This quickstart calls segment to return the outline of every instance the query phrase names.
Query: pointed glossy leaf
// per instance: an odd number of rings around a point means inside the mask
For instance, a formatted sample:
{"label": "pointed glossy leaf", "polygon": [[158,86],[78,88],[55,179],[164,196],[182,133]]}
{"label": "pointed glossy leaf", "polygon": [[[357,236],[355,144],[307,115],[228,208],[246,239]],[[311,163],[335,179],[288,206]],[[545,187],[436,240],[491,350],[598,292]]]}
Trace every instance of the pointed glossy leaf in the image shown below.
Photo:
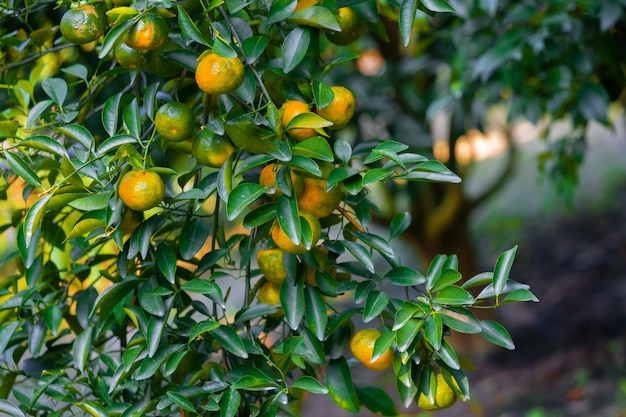
{"label": "pointed glossy leaf", "polygon": [[385,292],[374,290],[375,291],[370,291],[367,297],[363,314],[363,322],[367,323],[371,321],[380,315],[385,309],[389,303],[390,299],[389,295]]}
{"label": "pointed glossy leaf", "polygon": [[72,350],[74,361],[76,367],[80,373],[84,373],[85,366],[89,357],[91,345],[92,333],[92,329],[90,326],[74,339]]}
{"label": "pointed glossy leaf", "polygon": [[178,13],[178,22],[182,32],[183,36],[188,38],[200,44],[207,46],[209,45],[208,41],[205,38],[188,14],[186,10],[182,5],[177,5]]}
{"label": "pointed glossy leaf", "polygon": [[502,294],[508,280],[510,271],[513,263],[517,248],[516,246],[503,253],[499,256],[494,269],[493,278],[493,286],[495,293],[496,298],[501,294]]}
{"label": "pointed glossy leaf", "polygon": [[324,161],[330,162],[334,161],[334,156],[327,139],[320,137],[315,137],[301,142],[294,146],[292,149],[294,155],[300,155]]}
{"label": "pointed glossy leaf", "polygon": [[369,169],[363,177],[362,183],[364,187],[368,186],[375,183],[384,181],[394,175],[393,171],[381,168],[373,168]]}
{"label": "pointed glossy leaf", "polygon": [[116,150],[120,147],[124,145],[138,145],[138,140],[134,137],[129,135],[120,134],[111,137],[103,141],[99,146],[97,150],[97,155],[102,156],[113,150]]}
{"label": "pointed glossy leaf", "polygon": [[404,46],[407,47],[411,39],[412,31],[413,26],[416,13],[418,0],[403,0],[400,7],[399,16],[399,22],[400,32],[402,36]]}
{"label": "pointed glossy leaf", "polygon": [[441,360],[447,364],[450,368],[458,370],[461,369],[460,362],[458,356],[451,345],[447,341],[445,338],[442,340],[442,344],[440,348],[437,352]]}
{"label": "pointed glossy leaf", "polygon": [[277,215],[277,204],[272,202],[253,208],[244,218],[243,223],[245,227],[250,228],[258,227],[262,225],[275,219]]}
{"label": "pointed glossy leaf", "polygon": [[228,219],[233,220],[242,213],[245,209],[250,207],[252,203],[264,194],[264,187],[255,183],[242,183],[237,186],[230,192],[227,204]]}
{"label": "pointed glossy leaf", "polygon": [[18,321],[13,321],[0,326],[0,357],[3,353],[11,340],[11,338],[16,330],[21,323]]}
{"label": "pointed glossy leaf", "polygon": [[302,240],[302,224],[299,216],[296,197],[294,196],[290,198],[283,195],[279,198],[278,202],[276,214],[277,219],[280,226],[289,239],[296,245],[300,244]]}
{"label": "pointed glossy leaf", "polygon": [[326,385],[329,391],[329,395],[336,405],[350,412],[355,413],[359,411],[360,405],[348,364],[345,358],[341,357],[337,359],[331,359],[326,370]]}
{"label": "pointed glossy leaf", "polygon": [[302,9],[295,13],[293,15],[289,20],[299,25],[303,25],[336,31],[341,31],[341,27],[339,26],[335,16],[328,8],[320,6],[311,6]]}
{"label": "pointed glossy leaf", "polygon": [[[175,404],[181,408],[192,413],[197,413],[193,405],[187,398],[182,395],[172,391],[168,391],[166,394],[169,399]],[[179,8],[183,8],[180,5]]]}
{"label": "pointed glossy leaf", "polygon": [[37,121],[46,111],[53,104],[53,100],[42,100],[31,108],[29,112],[28,116],[26,120],[25,127],[29,131]]}
{"label": "pointed glossy leaf", "polygon": [[124,124],[130,135],[131,135],[138,139],[141,137],[141,120],[140,109],[136,98],[134,98],[130,104],[124,109],[123,114],[123,118]]}
{"label": "pointed glossy leaf", "polygon": [[408,385],[408,386],[404,384],[398,379],[396,383],[398,392],[401,402],[405,408],[410,407],[413,402],[414,398],[417,394],[418,390],[416,386],[412,383]]}
{"label": "pointed glossy leaf", "polygon": [[446,287],[439,291],[433,299],[433,302],[443,305],[472,305],[475,301],[474,297],[468,292],[460,287],[453,285],[451,285]]}
{"label": "pointed glossy leaf", "polygon": [[461,273],[456,270],[452,269],[444,269],[441,273],[435,280],[433,283],[432,292],[435,292],[440,290],[461,280]]}
{"label": "pointed glossy leaf", "polygon": [[455,12],[454,8],[449,4],[447,0],[420,0],[423,5],[429,10],[436,12]]}
{"label": "pointed glossy leaf", "polygon": [[500,304],[503,304],[515,302],[526,302],[528,301],[539,302],[539,300],[530,290],[526,289],[517,289],[506,295],[506,297],[502,300]]}
{"label": "pointed glossy leaf", "polygon": [[203,334],[211,331],[216,329],[220,327],[220,323],[215,321],[210,320],[206,320],[195,324],[190,334],[189,338],[189,342],[191,342],[197,337]]}
{"label": "pointed glossy leaf", "polygon": [[95,141],[93,136],[87,128],[83,126],[74,124],[70,124],[62,127],[56,128],[61,132],[83,145],[85,149],[92,150],[94,149]]}
{"label": "pointed glossy leaf", "polygon": [[396,338],[395,332],[388,332],[382,334],[376,339],[372,353],[372,358],[371,356],[370,362],[375,362],[381,357],[388,352]]}
{"label": "pointed glossy leaf", "polygon": [[12,171],[21,177],[25,181],[29,184],[35,187],[41,187],[42,185],[40,180],[36,173],[28,166],[20,156],[13,152],[5,151],[4,155]]}
{"label": "pointed glossy leaf", "polygon": [[443,322],[442,318],[440,314],[435,314],[428,317],[425,324],[425,336],[427,340],[435,350],[439,350],[443,334]]}
{"label": "pointed glossy leaf", "polygon": [[296,8],[294,2],[291,0],[277,0],[272,3],[270,8],[268,17],[267,21],[267,25],[273,24],[284,20],[292,14]]}
{"label": "pointed glossy leaf", "polygon": [[441,273],[447,260],[447,255],[437,255],[431,262],[426,277],[426,288],[429,292],[432,289],[434,282]]}
{"label": "pointed glossy leaf", "polygon": [[103,292],[98,295],[89,314],[90,318],[97,310],[101,309],[101,315],[104,316],[115,306],[123,301],[126,295],[133,292],[135,287],[139,285],[142,281],[138,278],[128,278],[106,288]]}
{"label": "pointed glossy leaf", "polygon": [[53,194],[47,194],[32,205],[27,212],[23,222],[23,230],[26,249],[29,248],[44,215],[46,204]]}
{"label": "pointed glossy leaf", "polygon": [[440,314],[445,324],[452,329],[462,333],[473,334],[480,333],[482,330],[479,320],[475,317],[473,313],[465,308],[459,307],[451,307],[440,310]]}
{"label": "pointed glossy leaf", "polygon": [[184,225],[181,234],[179,244],[179,249],[182,259],[189,260],[193,258],[200,250],[204,245],[209,236],[210,230],[208,222],[204,218],[194,217]]}
{"label": "pointed glossy leaf", "polygon": [[417,336],[420,330],[424,326],[424,321],[420,319],[411,319],[396,331],[396,336],[398,351],[403,352],[407,351]]}
{"label": "pointed glossy leaf", "polygon": [[489,320],[485,320],[480,322],[482,329],[481,335],[492,344],[503,347],[510,350],[514,350],[515,346],[510,335],[506,329],[500,324],[494,321]]}
{"label": "pointed glossy leaf", "polygon": [[247,58],[247,61],[251,63],[256,61],[263,53],[269,44],[269,40],[267,36],[258,35],[247,38],[243,42],[243,51]]}
{"label": "pointed glossy leaf", "polygon": [[375,273],[375,269],[372,257],[365,247],[355,242],[347,241],[341,241],[342,245],[371,273]]}
{"label": "pointed glossy leaf", "polygon": [[105,130],[110,136],[114,136],[117,131],[119,115],[119,108],[122,96],[122,93],[117,93],[109,98],[105,103],[101,115],[102,123]]}
{"label": "pointed glossy leaf", "polygon": [[164,242],[157,247],[156,254],[156,260],[157,266],[162,274],[169,282],[173,284],[175,283],[176,269],[176,264],[177,260],[175,252],[171,248],[168,243]]}
{"label": "pointed glossy leaf", "polygon": [[115,26],[110,30],[107,33],[102,44],[102,47],[98,55],[98,58],[101,59],[105,58],[115,47],[122,39],[123,36],[134,23],[135,22],[131,19]]}
{"label": "pointed glossy leaf", "polygon": [[323,341],[325,337],[325,332],[328,320],[326,304],[322,296],[317,288],[311,285],[307,285],[304,292],[305,304],[305,314],[308,326],[319,340]]}
{"label": "pointed glossy leaf", "polygon": [[326,394],[330,391],[316,379],[310,376],[304,375],[293,382],[291,386],[292,389],[300,389],[316,394]]}
{"label": "pointed glossy leaf", "polygon": [[221,401],[220,413],[220,417],[233,417],[237,414],[237,410],[238,410],[241,403],[241,394],[237,390],[233,389],[228,389],[224,394]]}
{"label": "pointed glossy leaf", "polygon": [[420,285],[425,283],[425,277],[414,269],[402,266],[391,269],[386,275],[385,273],[384,279],[398,286],[413,286]]}
{"label": "pointed glossy leaf", "polygon": [[12,403],[4,399],[0,399],[0,412],[2,413],[6,413],[8,416],[13,417],[23,417],[27,416],[21,411],[22,410]]}
{"label": "pointed glossy leaf", "polygon": [[94,417],[109,417],[108,412],[98,403],[94,401],[86,401],[73,404],[82,409],[90,415]]}
{"label": "pointed glossy leaf", "polygon": [[387,392],[378,387],[372,386],[363,387],[359,386],[356,386],[357,395],[361,403],[374,414],[385,416],[397,416],[398,412],[393,401]]}
{"label": "pointed glossy leaf", "polygon": [[390,258],[394,258],[395,254],[391,246],[388,241],[378,235],[365,232],[360,232],[356,234],[358,239],[365,243],[369,246],[378,251],[382,254]]}
{"label": "pointed glossy leaf", "polygon": [[147,330],[146,335],[146,340],[148,351],[148,357],[151,358],[155,355],[160,345],[163,332],[165,325],[165,318],[163,317],[151,316],[148,322]]}
{"label": "pointed glossy leaf", "polygon": [[68,155],[66,149],[56,140],[48,136],[40,135],[35,135],[23,140],[19,143],[21,147],[22,146],[40,150],[54,154],[63,157],[67,157]]}
{"label": "pointed glossy leaf", "polygon": [[310,41],[310,33],[308,29],[300,27],[297,27],[286,35],[282,48],[282,66],[285,73],[291,72],[303,59],[308,49]]}
{"label": "pointed glossy leaf", "polygon": [[281,305],[285,313],[285,318],[289,327],[293,330],[297,330],[299,327],[305,313],[305,302],[303,285],[301,279],[296,282],[289,282],[292,280],[286,279],[281,286],[280,295]]}
{"label": "pointed glossy leaf", "polygon": [[42,83],[42,88],[47,95],[58,105],[62,107],[64,103],[67,96],[68,91],[68,87],[67,83],[64,79],[60,78],[46,78]]}
{"label": "pointed glossy leaf", "polygon": [[396,312],[394,320],[394,324],[391,330],[395,331],[402,327],[410,320],[417,315],[418,319],[422,314],[422,309],[418,305],[411,302],[405,302]]}
{"label": "pointed glossy leaf", "polygon": [[308,128],[319,129],[327,127],[332,126],[333,123],[312,112],[305,112],[297,115],[284,127],[285,131],[296,128]]}
{"label": "pointed glossy leaf", "polygon": [[234,355],[244,359],[248,357],[248,354],[245,348],[245,346],[240,336],[231,328],[222,324],[221,326],[215,329],[210,331],[211,334],[220,345],[226,350]]}

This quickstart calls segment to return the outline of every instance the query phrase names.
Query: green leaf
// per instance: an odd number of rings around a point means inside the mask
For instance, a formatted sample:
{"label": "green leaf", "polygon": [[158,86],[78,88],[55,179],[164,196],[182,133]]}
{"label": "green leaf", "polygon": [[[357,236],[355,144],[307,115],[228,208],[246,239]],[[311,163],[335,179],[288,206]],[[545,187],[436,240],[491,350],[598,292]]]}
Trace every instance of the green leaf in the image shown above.
{"label": "green leaf", "polygon": [[523,289],[517,289],[506,295],[506,297],[499,303],[502,304],[517,302],[524,302],[528,301],[539,302],[539,300],[530,290],[521,288]]}
{"label": "green leaf", "polygon": [[435,295],[433,302],[443,305],[472,305],[475,301],[474,297],[470,293],[458,286],[451,285],[444,288]]}
{"label": "green leaf", "polygon": [[252,209],[244,218],[243,223],[245,227],[250,228],[258,227],[277,218],[277,203],[271,202],[259,206]]}
{"label": "green leaf", "polygon": [[440,309],[440,314],[445,324],[452,329],[463,333],[472,334],[480,333],[482,330],[479,320],[475,317],[473,313],[465,308],[459,307],[452,307],[448,308]]}
{"label": "green leaf", "polygon": [[458,356],[451,345],[447,341],[444,337],[441,347],[437,352],[441,360],[446,363],[449,367],[460,371],[461,367]]}
{"label": "green leaf", "polygon": [[249,207],[259,198],[264,194],[264,187],[256,183],[251,183],[245,182],[237,186],[230,192],[227,204],[227,216],[228,220],[233,220],[242,213],[245,209]]}
{"label": "green leaf", "polygon": [[259,58],[263,53],[269,45],[269,40],[267,36],[260,35],[256,35],[248,38],[243,41],[242,48],[247,59],[247,62],[252,63],[259,59]]}
{"label": "green leaf", "polygon": [[281,49],[282,63],[283,72],[287,73],[291,72],[303,59],[308,49],[310,41],[310,33],[308,29],[300,27],[297,27],[290,32],[289,32],[285,39]]}
{"label": "green leaf", "polygon": [[163,242],[158,245],[156,252],[156,260],[157,266],[160,271],[163,275],[170,283],[174,284],[176,275],[176,264],[177,260],[175,252],[173,250],[167,242]]}
{"label": "green leaf", "polygon": [[360,175],[358,170],[345,167],[339,167],[331,171],[328,177],[326,187],[326,191],[330,190],[334,187],[341,182],[346,180],[349,178],[354,177]]}
{"label": "green leaf", "polygon": [[322,296],[317,288],[311,285],[307,285],[304,292],[305,308],[305,314],[308,326],[319,340],[323,341],[325,337],[325,332],[328,320],[326,304]]}
{"label": "green leaf", "polygon": [[390,258],[395,258],[395,254],[392,248],[387,240],[378,235],[365,232],[356,233],[357,238],[369,246],[378,251],[382,254]]}
{"label": "green leaf", "polygon": [[444,269],[441,273],[435,280],[433,283],[432,292],[435,292],[440,290],[461,280],[462,276],[461,273],[456,270],[452,269]]}
{"label": "green leaf", "polygon": [[182,5],[177,5],[178,15],[178,22],[184,38],[187,38],[198,43],[206,46],[210,45],[203,35],[192,20],[188,14],[186,10]]}
{"label": "green leaf", "polygon": [[141,137],[141,117],[140,110],[137,98],[134,98],[128,106],[126,106],[123,112],[123,118],[124,124],[130,135],[131,135],[139,140]]}
{"label": "green leaf", "polygon": [[30,130],[37,121],[46,110],[53,104],[53,100],[42,100],[31,108],[27,117],[25,125],[26,130]]}
{"label": "green leaf", "polygon": [[426,290],[430,291],[436,279],[441,273],[444,267],[447,260],[447,255],[437,255],[431,262],[429,266],[426,277]]}
{"label": "green leaf", "polygon": [[372,358],[371,356],[370,362],[374,362],[376,361],[390,350],[394,341],[396,341],[396,332],[388,332],[382,334],[376,339],[372,353]]}
{"label": "green leaf", "polygon": [[97,310],[101,309],[101,316],[105,316],[111,309],[124,300],[125,296],[131,292],[140,284],[141,280],[138,278],[127,278],[108,287],[101,293],[97,297],[89,314],[90,318]]}
{"label": "green leaf", "polygon": [[375,269],[372,257],[365,247],[355,242],[347,241],[341,241],[341,243],[356,259],[358,261],[371,273],[375,273]]}
{"label": "green leaf", "polygon": [[[169,399],[175,404],[181,408],[188,411],[192,413],[198,413],[193,405],[187,398],[180,394],[176,393],[172,391],[168,391],[166,394]],[[183,9],[180,5],[178,9]]]}
{"label": "green leaf", "polygon": [[44,214],[46,204],[53,194],[48,194],[35,202],[28,210],[23,221],[23,230],[26,249],[29,248],[40,224]]}
{"label": "green leaf", "polygon": [[425,324],[425,336],[427,340],[435,350],[439,350],[441,344],[443,333],[443,323],[442,318],[440,314],[434,314],[427,317]]}
{"label": "green leaf", "polygon": [[490,320],[486,320],[479,322],[482,329],[481,335],[488,341],[493,344],[498,346],[503,347],[509,350],[514,350],[515,346],[510,335],[506,329],[500,324],[494,321]]}
{"label": "green leaf", "polygon": [[37,175],[24,161],[20,156],[13,152],[5,151],[4,154],[9,165],[12,171],[18,175],[29,184],[35,187],[42,187],[41,181]]}
{"label": "green leaf", "polygon": [[367,323],[371,321],[380,315],[385,309],[389,303],[390,297],[386,292],[375,290],[368,293],[363,314],[363,322]]}
{"label": "green leaf", "polygon": [[60,78],[46,78],[42,83],[42,88],[47,95],[58,105],[62,107],[64,103],[67,96],[68,91],[68,87],[67,83],[64,79]]}
{"label": "green leaf", "polygon": [[494,269],[493,274],[493,286],[495,293],[496,298],[502,293],[507,283],[510,271],[513,263],[517,248],[515,245],[514,247],[503,253],[499,256]]}
{"label": "green leaf", "polygon": [[215,339],[224,349],[238,357],[243,358],[248,358],[248,354],[245,348],[245,346],[240,336],[231,328],[222,324],[221,326],[217,328],[210,331],[210,333]]}
{"label": "green leaf", "polygon": [[22,146],[47,152],[63,157],[68,157],[67,151],[59,142],[52,138],[48,136],[40,135],[35,135],[19,142],[19,145]]}
{"label": "green leaf", "polygon": [[328,388],[330,397],[336,405],[350,412],[355,413],[359,411],[360,405],[359,401],[352,378],[349,367],[344,357],[340,357],[337,359],[331,359],[328,364],[326,371],[326,385]]}
{"label": "green leaf", "polygon": [[398,351],[400,352],[404,352],[408,350],[418,334],[420,330],[424,324],[424,320],[420,319],[411,319],[407,321],[403,325],[396,330],[396,336]]}
{"label": "green leaf", "polygon": [[[294,155],[288,165],[294,169],[294,171],[305,171],[310,174],[316,177],[321,177],[323,174],[318,164],[312,159],[308,157],[299,155]],[[283,194],[285,194],[285,190],[283,188]]]}
{"label": "green leaf", "polygon": [[134,137],[129,135],[121,134],[110,137],[103,141],[99,146],[96,152],[98,156],[102,156],[113,150],[115,150],[124,145],[138,145],[138,140]]}
{"label": "green leaf", "polygon": [[391,269],[386,275],[385,273],[384,279],[390,282],[395,285],[400,286],[415,286],[423,284],[425,281],[425,277],[414,269],[402,266]]}
{"label": "green leaf", "polygon": [[276,216],[278,223],[284,232],[295,245],[299,245],[302,240],[302,230],[301,228],[302,224],[300,220],[297,204],[296,196],[288,197],[282,194],[278,201]]}
{"label": "green leaf", "polygon": [[387,392],[378,387],[372,386],[363,387],[359,386],[356,386],[356,392],[360,402],[373,413],[377,415],[388,416],[397,416],[398,412],[393,401],[387,393]]}
{"label": "green leaf", "polygon": [[399,12],[399,22],[400,32],[402,36],[403,44],[406,47],[410,43],[414,21],[417,9],[417,0],[403,0]]}
{"label": "green leaf", "polygon": [[368,170],[363,177],[362,184],[365,187],[375,183],[383,181],[393,176],[394,172],[390,170],[382,168],[373,168]]}
{"label": "green leaf", "polygon": [[304,8],[293,14],[289,21],[299,25],[303,25],[340,32],[341,29],[334,14],[327,8],[322,6],[314,6],[316,5]]}
{"label": "green leaf", "polygon": [[284,129],[285,131],[297,128],[306,128],[321,129],[327,127],[332,126],[333,123],[312,112],[305,112],[297,115],[291,119],[287,126],[286,125]]}
{"label": "green leaf", "polygon": [[285,313],[285,318],[287,323],[292,330],[297,330],[299,327],[305,313],[305,305],[304,290],[302,280],[295,282],[288,278],[282,284],[280,290],[280,295],[281,305]]}
{"label": "green leaf", "polygon": [[330,391],[316,379],[310,376],[303,375],[291,384],[291,389],[300,389],[316,394],[326,394]]}
{"label": "green leaf", "polygon": [[456,10],[445,0],[420,0],[423,5],[428,9],[434,12],[453,12]]}
{"label": "green leaf", "polygon": [[114,136],[117,131],[118,126],[119,112],[119,108],[121,101],[123,93],[117,93],[109,98],[105,103],[101,113],[101,118],[103,126],[105,130],[110,136]]}
{"label": "green leaf", "polygon": [[347,141],[343,140],[336,140],[334,146],[335,153],[340,160],[345,164],[348,164],[352,155],[352,147]]}
{"label": "green leaf", "polygon": [[92,328],[90,326],[86,329],[74,339],[72,350],[75,365],[79,372],[83,375],[85,368],[89,356],[91,346],[92,332]]}
{"label": "green leaf", "polygon": [[189,344],[197,337],[203,334],[211,331],[216,329],[220,327],[220,323],[215,321],[209,320],[205,320],[195,324],[189,336]]}
{"label": "green leaf", "polygon": [[76,199],[68,203],[69,206],[78,210],[87,212],[99,210],[106,209],[113,197],[114,191],[110,190],[94,194],[82,198]]}
{"label": "green leaf", "polygon": [[303,141],[294,146],[292,149],[294,155],[300,155],[324,161],[330,162],[334,161],[333,153],[327,140],[322,137],[315,137]]}
{"label": "green leaf", "polygon": [[284,20],[288,17],[294,12],[296,5],[292,0],[277,0],[272,3],[269,13],[266,25],[270,25]]}
{"label": "green leaf", "polygon": [[607,125],[608,121],[610,98],[606,90],[602,85],[593,83],[585,83],[577,93],[577,107],[581,114],[588,120],[596,120]]}
{"label": "green leaf", "polygon": [[109,417],[108,412],[98,403],[94,401],[83,401],[85,402],[74,403],[74,405],[82,409],[92,416],[95,417]]}
{"label": "green leaf", "polygon": [[13,321],[0,326],[0,356],[3,354],[17,328],[19,327],[20,323],[19,321]]}
{"label": "green leaf", "polygon": [[82,144],[87,150],[94,150],[95,141],[93,136],[89,130],[83,126],[74,124],[71,124],[56,128],[60,131],[60,132]]}
{"label": "green leaf", "polygon": [[9,416],[14,417],[26,417],[26,415],[16,406],[12,403],[4,399],[0,399],[0,412],[5,413]]}
{"label": "green leaf", "polygon": [[228,389],[224,394],[221,400],[220,417],[233,417],[236,415],[242,400],[241,395],[237,390],[233,389]]}
{"label": "green leaf", "polygon": [[160,345],[165,324],[165,318],[163,317],[151,316],[148,323],[146,334],[146,342],[148,350],[148,357],[152,359],[155,355]]}
{"label": "green leaf", "polygon": [[98,58],[102,60],[109,54],[122,39],[122,38],[128,30],[135,22],[131,19],[117,25],[107,32],[98,55]]}
{"label": "green leaf", "polygon": [[184,225],[181,232],[179,243],[179,249],[182,259],[186,260],[190,260],[198,253],[205,243],[209,236],[210,232],[209,224],[205,219],[198,217],[194,217]]}

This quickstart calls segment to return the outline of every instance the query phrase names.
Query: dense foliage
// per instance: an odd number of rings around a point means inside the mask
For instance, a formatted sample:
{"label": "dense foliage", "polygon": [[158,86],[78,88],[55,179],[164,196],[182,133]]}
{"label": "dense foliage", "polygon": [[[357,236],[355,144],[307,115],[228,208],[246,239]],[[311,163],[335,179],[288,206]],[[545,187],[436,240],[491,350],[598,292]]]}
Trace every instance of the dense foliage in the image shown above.
{"label": "dense foliage", "polygon": [[[357,325],[381,329],[373,350],[374,359],[393,352],[392,367],[404,407],[422,397],[434,404],[445,380],[459,399],[470,398],[469,383],[463,364],[447,337],[453,332],[474,334],[508,350],[515,347],[506,330],[495,321],[478,319],[472,309],[491,309],[510,302],[537,300],[527,286],[508,279],[516,249],[502,253],[491,272],[462,278],[456,255],[437,255],[422,272],[416,269],[413,259],[401,259],[392,245],[413,223],[410,213],[396,213],[384,236],[369,230],[377,207],[369,192],[375,185],[411,182],[459,183],[460,178],[442,163],[419,153],[403,137],[354,138],[355,118],[344,128],[322,116],[340,90],[334,89],[368,44],[391,39],[389,45],[413,45],[423,10],[438,19],[454,10],[445,0],[401,1],[328,1],[299,8],[296,0],[256,1],[139,1],[84,2],[107,14],[106,33],[93,42],[82,43],[84,32],[73,37],[60,19],[76,3],[43,1],[7,1],[0,5],[0,120],[2,195],[14,209],[1,230],[8,244],[0,293],[0,411],[12,416],[89,414],[94,416],[167,415],[298,415],[304,392],[330,395],[338,406],[356,413],[362,405],[388,416],[398,413],[395,405],[381,388],[361,386],[351,378],[351,366],[361,366],[346,349]],[[199,84],[198,65],[210,50],[219,57],[243,61],[243,76],[232,92],[207,94],[214,84]],[[281,256],[285,272],[275,303],[260,294],[268,280],[255,262],[260,250],[275,246],[278,227],[299,250]],[[129,210],[121,179],[131,170],[154,172],[165,182],[164,198],[151,198],[136,211]],[[182,141],[167,140],[155,116],[164,103],[182,102],[193,112],[194,136]],[[336,189],[342,201],[329,214],[310,221],[295,186],[298,181],[323,180],[318,203]],[[346,46],[328,42],[341,32],[338,8],[351,5],[369,31]],[[169,42],[138,53],[124,48],[143,44],[136,32],[146,16],[166,28]],[[196,137],[209,134],[208,140],[226,138],[235,145],[224,160],[199,163]],[[458,70],[459,86],[471,85],[495,70],[492,60]],[[300,100],[319,110],[301,113],[285,124],[283,101]],[[356,86],[346,85],[355,91],[358,113],[375,104]],[[261,184],[261,170],[273,163],[279,165],[273,185]],[[289,135],[295,129],[315,129],[315,134],[300,141]],[[236,68],[221,86],[227,90],[241,74]],[[403,94],[422,100],[420,89],[404,88]]]}

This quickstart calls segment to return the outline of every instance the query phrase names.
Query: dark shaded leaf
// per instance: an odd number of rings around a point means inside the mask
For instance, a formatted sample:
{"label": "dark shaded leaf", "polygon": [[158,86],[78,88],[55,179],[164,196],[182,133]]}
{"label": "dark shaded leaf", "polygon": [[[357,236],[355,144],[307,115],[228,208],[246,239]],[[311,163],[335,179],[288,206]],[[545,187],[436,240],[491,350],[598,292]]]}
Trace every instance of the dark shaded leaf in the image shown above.
{"label": "dark shaded leaf", "polygon": [[331,359],[326,370],[326,385],[329,391],[329,395],[336,405],[350,412],[355,413],[359,411],[360,405],[348,364],[345,358],[341,357],[337,359]]}

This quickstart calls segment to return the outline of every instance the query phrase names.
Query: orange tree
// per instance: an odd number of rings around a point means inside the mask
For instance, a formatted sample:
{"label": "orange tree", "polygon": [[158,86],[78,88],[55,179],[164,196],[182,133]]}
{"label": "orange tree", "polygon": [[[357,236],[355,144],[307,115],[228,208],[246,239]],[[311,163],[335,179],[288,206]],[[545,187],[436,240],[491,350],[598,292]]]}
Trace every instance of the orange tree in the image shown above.
{"label": "orange tree", "polygon": [[[500,254],[493,271],[462,279],[456,255],[437,255],[423,272],[401,259],[392,243],[412,225],[410,213],[397,213],[384,235],[369,230],[376,204],[368,190],[377,183],[429,181],[456,183],[461,179],[440,163],[418,153],[400,140],[370,140],[354,145],[341,138],[359,102],[348,86],[330,83],[332,71],[359,56],[351,43],[367,29],[375,37],[387,36],[378,12],[395,19],[408,42],[417,8],[432,13],[452,11],[446,0],[362,1],[143,1],[14,1],[0,5],[0,160],[2,196],[14,210],[0,226],[7,242],[0,291],[0,412],[11,416],[88,414],[93,416],[168,415],[299,415],[303,393],[329,394],[338,406],[356,413],[362,405],[388,416],[398,412],[385,390],[362,386],[351,378],[351,367],[392,368],[404,407],[415,401],[433,410],[471,396],[463,362],[447,338],[454,332],[475,334],[509,350],[515,346],[502,324],[477,318],[473,310],[494,308],[509,302],[537,300],[527,286],[508,279],[516,248]],[[283,118],[288,100],[301,102],[300,110]],[[353,339],[355,324],[372,329]]]}

